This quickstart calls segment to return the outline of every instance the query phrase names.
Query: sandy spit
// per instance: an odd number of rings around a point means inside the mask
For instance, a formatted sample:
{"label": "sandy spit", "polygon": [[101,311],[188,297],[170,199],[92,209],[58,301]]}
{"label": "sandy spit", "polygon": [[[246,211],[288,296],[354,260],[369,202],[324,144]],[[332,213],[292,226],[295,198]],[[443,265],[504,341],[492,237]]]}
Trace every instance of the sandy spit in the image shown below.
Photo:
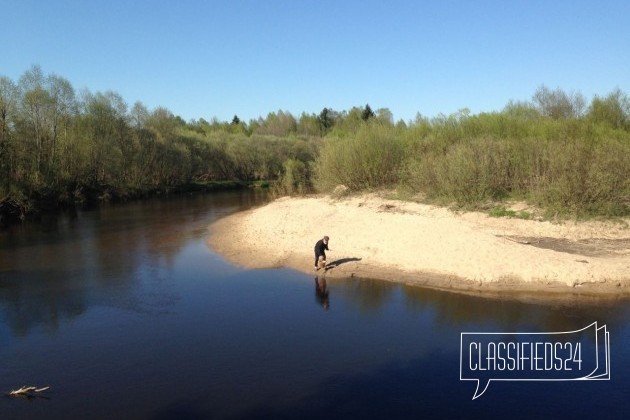
{"label": "sandy spit", "polygon": [[630,294],[630,230],[628,223],[598,222],[567,222],[560,224],[539,221],[489,217],[482,213],[455,213],[450,210],[423,204],[385,199],[373,194],[342,199],[320,196],[301,198],[281,198],[261,207],[227,216],[211,224],[208,245],[232,263],[249,268],[289,267],[307,273],[313,273],[313,248],[316,241],[325,235],[330,236],[327,277],[375,278],[463,291],[520,291],[598,294]]}

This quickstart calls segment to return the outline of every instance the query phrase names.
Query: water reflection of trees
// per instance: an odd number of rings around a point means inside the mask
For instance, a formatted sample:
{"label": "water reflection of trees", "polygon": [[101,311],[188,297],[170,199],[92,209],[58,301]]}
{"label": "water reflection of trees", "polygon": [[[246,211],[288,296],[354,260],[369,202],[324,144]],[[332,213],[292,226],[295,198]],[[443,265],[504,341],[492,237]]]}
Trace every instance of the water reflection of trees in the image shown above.
{"label": "water reflection of trees", "polygon": [[343,289],[338,292],[345,295],[349,304],[356,307],[362,313],[370,313],[377,312],[386,304],[390,301],[391,295],[396,289],[398,285],[388,282],[370,279],[356,279],[354,280],[349,280]]}
{"label": "water reflection of trees", "polygon": [[511,331],[532,329],[536,331],[568,331],[584,327],[596,321],[601,325],[607,323],[609,331],[622,327],[630,315],[628,300],[571,295],[542,297],[538,296],[509,295],[501,297],[477,296],[369,279],[352,279],[347,282],[342,289],[335,292],[345,296],[350,305],[354,306],[363,313],[376,312],[386,305],[400,292],[407,309],[412,312],[426,312],[432,314],[436,325],[463,330],[472,326],[482,325],[484,330]]}
{"label": "water reflection of trees", "polygon": [[130,298],[141,275],[149,283],[163,280],[156,272],[163,272],[173,265],[175,258],[186,243],[194,236],[207,234],[207,225],[213,219],[226,212],[251,207],[263,199],[262,195],[249,192],[236,192],[225,194],[210,194],[133,203],[115,206],[106,206],[94,211],[81,213],[72,217],[65,215],[49,220],[47,224],[18,226],[0,235],[0,312],[15,335],[24,335],[37,326],[54,332],[62,322],[79,316],[95,304],[123,307],[128,310],[137,310],[144,298]]}
{"label": "water reflection of trees", "polygon": [[0,257],[0,312],[15,335],[24,336],[34,327],[41,326],[48,331],[55,331],[62,320],[75,318],[86,310],[84,286],[80,283],[81,263],[86,257],[87,250],[77,232],[68,228],[73,225],[67,221],[55,222],[50,224],[23,226],[13,231],[7,232],[2,242]]}
{"label": "water reflection of trees", "polygon": [[596,321],[609,326],[609,330],[623,324],[630,314],[630,310],[626,309],[627,301],[607,298],[598,298],[574,295],[552,296],[530,296],[509,295],[502,297],[482,297],[410,286],[402,286],[407,306],[412,309],[422,309],[429,308],[435,312],[435,322],[442,325],[459,327],[474,324],[483,324],[485,329],[495,327],[497,331],[515,331],[530,328],[539,331],[568,331],[584,327]]}
{"label": "water reflection of trees", "polygon": [[61,278],[58,273],[48,272],[45,277],[58,284],[54,287],[50,287],[43,275],[34,275],[29,278],[23,275],[15,276],[17,280],[0,280],[0,310],[5,321],[10,327],[15,336],[25,336],[34,328],[40,326],[46,331],[56,331],[64,320],[70,320],[84,313],[86,309],[85,295],[84,291],[71,285],[74,281],[68,282],[61,280],[62,285],[57,279]]}

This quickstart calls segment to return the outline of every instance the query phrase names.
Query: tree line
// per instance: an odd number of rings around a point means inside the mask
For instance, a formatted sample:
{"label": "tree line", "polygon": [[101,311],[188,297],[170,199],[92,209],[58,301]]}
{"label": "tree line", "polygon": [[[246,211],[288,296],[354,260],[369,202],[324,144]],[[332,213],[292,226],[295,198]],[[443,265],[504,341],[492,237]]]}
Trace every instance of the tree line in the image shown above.
{"label": "tree line", "polygon": [[528,101],[510,101],[502,111],[473,115],[465,108],[454,114],[427,118],[418,113],[414,121],[395,121],[387,107],[374,110],[368,105],[339,111],[324,107],[319,113],[296,115],[280,110],[245,123],[235,114],[231,121],[196,119],[187,122],[162,106],[150,110],[140,101],[130,106],[117,92],[76,91],[68,80],[55,74],[45,74],[39,66],[32,66],[16,81],[0,75],[0,215],[21,215],[38,209],[44,203],[71,205],[93,199],[122,198],[224,181],[278,180],[277,189],[283,193],[332,190],[339,183],[353,190],[398,187],[447,201],[474,203],[514,196],[524,197],[545,206],[606,214],[628,214],[630,167],[630,100],[620,89],[603,96],[596,96],[588,103],[581,94],[541,86]]}
{"label": "tree line", "polygon": [[162,106],[149,111],[140,101],[129,106],[118,93],[111,91],[94,93],[87,90],[77,92],[69,81],[55,74],[44,74],[39,66],[33,66],[16,81],[0,75],[0,213],[22,215],[38,208],[44,203],[51,205],[69,205],[86,200],[125,197],[219,181],[274,180],[282,174],[284,162],[291,158],[303,162],[314,161],[318,143],[307,134],[299,135],[293,117],[281,112],[247,126],[236,119],[229,124],[201,120],[186,122]]}
{"label": "tree line", "polygon": [[352,136],[331,133],[323,145],[315,165],[314,182],[319,190],[331,192],[338,183],[356,191],[395,187],[407,195],[450,205],[479,209],[507,200],[523,200],[540,207],[550,216],[574,216],[581,217],[604,216],[626,216],[630,214],[630,100],[625,93],[617,89],[605,96],[595,96],[588,105],[582,95],[542,86],[534,93],[531,101],[510,102],[499,112],[472,114],[465,108],[451,115],[442,115],[429,119],[420,115],[409,125],[385,125],[369,121]]}

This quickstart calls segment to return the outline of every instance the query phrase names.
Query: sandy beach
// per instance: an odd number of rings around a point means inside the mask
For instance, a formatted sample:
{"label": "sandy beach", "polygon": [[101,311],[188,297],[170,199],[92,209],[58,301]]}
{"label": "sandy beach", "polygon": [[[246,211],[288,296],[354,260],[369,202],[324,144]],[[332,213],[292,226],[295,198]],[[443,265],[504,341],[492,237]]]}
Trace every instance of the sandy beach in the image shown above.
{"label": "sandy beach", "polygon": [[231,215],[217,221],[210,228],[209,246],[232,263],[249,268],[289,267],[310,274],[314,273],[313,248],[316,241],[327,234],[330,238],[326,276],[331,278],[348,277],[374,278],[462,291],[516,291],[630,295],[630,230],[628,220],[613,222],[554,222],[490,217],[486,214],[473,212],[456,213],[448,209],[418,203],[385,199],[374,194],[356,197],[337,199],[326,196],[314,196],[302,198],[281,198],[261,207]]}

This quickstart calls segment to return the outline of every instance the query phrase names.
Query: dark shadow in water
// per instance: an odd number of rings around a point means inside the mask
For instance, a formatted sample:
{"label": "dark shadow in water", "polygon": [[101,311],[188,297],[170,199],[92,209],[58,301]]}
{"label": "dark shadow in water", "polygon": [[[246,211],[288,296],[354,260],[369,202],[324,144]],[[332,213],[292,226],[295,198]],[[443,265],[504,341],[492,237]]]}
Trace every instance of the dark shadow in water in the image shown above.
{"label": "dark shadow in water", "polygon": [[[283,418],[316,419],[322,418],[329,419],[355,418],[360,419],[379,419],[422,418],[427,415],[433,418],[453,418],[465,414],[458,404],[453,404],[448,400],[462,401],[452,387],[453,378],[447,377],[451,374],[442,370],[449,361],[439,354],[432,354],[425,358],[421,358],[406,362],[392,362],[372,370],[357,374],[343,375],[334,375],[319,384],[312,394],[305,397],[292,406],[286,407],[277,407],[270,405],[259,405],[231,418],[238,419]],[[475,390],[470,382],[470,395]]]}
{"label": "dark shadow in water", "polygon": [[337,267],[345,263],[359,261],[361,261],[361,258],[353,257],[349,257],[351,258],[343,258],[335,260],[327,264],[326,265],[326,270]]}
{"label": "dark shadow in water", "polygon": [[213,415],[211,411],[205,407],[203,403],[204,399],[200,397],[196,399],[180,400],[166,407],[153,416],[148,417],[153,420],[171,420],[169,419],[186,420],[209,419],[217,418],[217,416]]}
{"label": "dark shadow in water", "polygon": [[[606,387],[606,383],[594,381],[542,382],[492,382],[484,397],[471,401],[477,383],[470,381],[459,381],[459,354],[437,351],[423,357],[407,361],[393,361],[369,371],[353,374],[332,376],[318,385],[314,392],[289,406],[260,405],[230,417],[236,419],[260,419],[264,418],[301,419],[345,419],[349,418],[366,419],[470,418],[565,418],[578,413],[585,418],[600,416],[601,407],[593,403],[592,393],[594,389]],[[626,418],[627,414],[624,404],[619,404],[605,411],[608,418]],[[623,378],[611,391],[615,400],[623,397],[629,379]]]}
{"label": "dark shadow in water", "polygon": [[[219,408],[219,416],[209,399],[200,395],[176,401],[159,410],[150,418],[155,420],[201,418],[258,419],[373,419],[384,419],[417,418],[421,415],[433,418],[447,418],[466,414],[458,404],[452,404],[452,400],[462,401],[461,393],[468,400],[473,394],[474,388],[473,383],[465,383],[468,387],[459,386],[459,394],[452,388],[453,380],[449,372],[441,371],[442,367],[450,363],[449,357],[436,353],[424,358],[420,358],[406,362],[393,362],[359,374],[342,374],[330,376],[314,388],[313,392],[287,406],[283,404],[275,405],[272,400],[265,404],[248,407],[245,397],[240,406],[225,407]],[[444,407],[452,409],[444,411]]]}

